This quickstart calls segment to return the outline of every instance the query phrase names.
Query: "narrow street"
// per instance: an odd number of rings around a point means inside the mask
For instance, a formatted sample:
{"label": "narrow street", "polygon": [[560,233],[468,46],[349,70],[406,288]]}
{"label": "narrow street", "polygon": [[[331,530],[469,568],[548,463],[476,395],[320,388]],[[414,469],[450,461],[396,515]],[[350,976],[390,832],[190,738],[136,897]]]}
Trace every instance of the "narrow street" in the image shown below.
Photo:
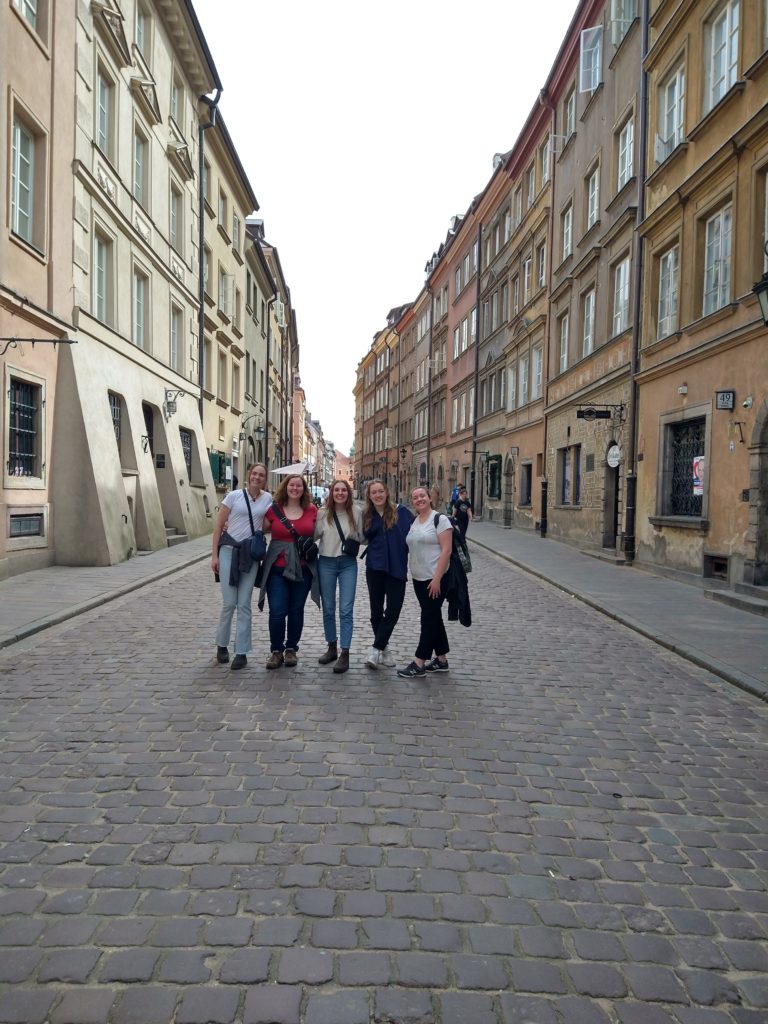
{"label": "narrow street", "polygon": [[[0,652],[0,1021],[27,1024],[716,1024],[764,1024],[768,1016],[768,954],[766,705],[543,583],[474,548],[472,629],[450,624],[450,674],[413,682],[365,669],[367,593],[360,577],[352,671],[339,677],[315,663],[324,646],[319,612],[310,601],[298,669],[267,672],[266,614],[255,613],[256,648],[242,673],[214,663],[213,637],[220,599],[205,561]],[[417,607],[411,591],[392,644],[404,665],[415,644]]]}

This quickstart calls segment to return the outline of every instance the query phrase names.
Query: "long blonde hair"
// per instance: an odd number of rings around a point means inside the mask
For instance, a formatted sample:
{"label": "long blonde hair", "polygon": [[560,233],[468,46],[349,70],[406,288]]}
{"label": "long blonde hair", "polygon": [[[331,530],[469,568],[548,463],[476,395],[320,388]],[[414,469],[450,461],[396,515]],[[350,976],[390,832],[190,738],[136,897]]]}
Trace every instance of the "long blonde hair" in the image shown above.
{"label": "long blonde hair", "polygon": [[375,484],[379,484],[384,488],[386,496],[386,503],[381,514],[383,523],[385,529],[391,529],[397,523],[397,511],[396,507],[392,502],[389,489],[383,481],[379,480],[372,480],[367,484],[363,518],[363,526],[364,530],[370,529],[376,509],[370,497],[370,487]]}

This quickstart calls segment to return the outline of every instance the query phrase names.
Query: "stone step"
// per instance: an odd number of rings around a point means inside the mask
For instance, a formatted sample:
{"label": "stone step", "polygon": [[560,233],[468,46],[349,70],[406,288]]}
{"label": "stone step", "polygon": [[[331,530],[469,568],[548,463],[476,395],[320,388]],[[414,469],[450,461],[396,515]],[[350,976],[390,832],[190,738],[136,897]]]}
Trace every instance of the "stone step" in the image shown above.
{"label": "stone step", "polygon": [[166,537],[170,537],[178,533],[177,527],[172,527],[166,525],[165,528]]}
{"label": "stone step", "polygon": [[168,547],[175,546],[184,543],[188,541],[188,535],[184,534],[175,533],[167,536],[167,543]]}
{"label": "stone step", "polygon": [[743,611],[762,616],[768,617],[768,600],[754,597],[731,590],[705,590],[704,595],[708,598],[728,605]]}
{"label": "stone step", "polygon": [[625,565],[626,561],[625,557],[617,553],[611,549],[600,550],[579,548],[580,553],[611,564],[620,565]]}
{"label": "stone step", "polygon": [[768,601],[768,586],[761,586],[744,583],[736,583],[733,588],[737,593],[747,595],[764,601]]}

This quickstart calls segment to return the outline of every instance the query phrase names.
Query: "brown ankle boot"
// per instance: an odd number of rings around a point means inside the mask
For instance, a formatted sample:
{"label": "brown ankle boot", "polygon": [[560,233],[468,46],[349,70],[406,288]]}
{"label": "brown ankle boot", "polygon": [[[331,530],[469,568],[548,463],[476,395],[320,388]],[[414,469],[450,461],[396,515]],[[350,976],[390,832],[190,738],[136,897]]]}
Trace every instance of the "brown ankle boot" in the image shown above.
{"label": "brown ankle boot", "polygon": [[286,648],[284,655],[284,662],[285,667],[295,667],[297,664],[297,653],[294,649]]}
{"label": "brown ankle boot", "polygon": [[324,665],[336,661],[338,654],[337,643],[329,643],[327,650],[322,656],[318,658],[318,663]]}
{"label": "brown ankle boot", "polygon": [[333,668],[334,673],[338,674],[347,672],[349,668],[349,649],[342,649],[338,659]]}
{"label": "brown ankle boot", "polygon": [[283,653],[280,651],[272,651],[270,657],[266,664],[266,669],[272,670],[280,668],[283,664]]}

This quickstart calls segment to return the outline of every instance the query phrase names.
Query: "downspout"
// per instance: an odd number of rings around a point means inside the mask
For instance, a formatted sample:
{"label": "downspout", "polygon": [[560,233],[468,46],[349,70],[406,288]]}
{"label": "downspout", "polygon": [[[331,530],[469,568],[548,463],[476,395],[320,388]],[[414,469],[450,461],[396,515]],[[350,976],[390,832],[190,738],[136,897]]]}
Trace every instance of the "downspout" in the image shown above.
{"label": "downspout", "polygon": [[264,453],[264,463],[268,471],[270,466],[269,446],[270,428],[270,403],[271,381],[270,363],[271,351],[271,307],[277,297],[276,292],[272,297],[267,300],[266,307],[267,331],[266,370],[265,408],[265,430]]}
{"label": "downspout", "polygon": [[638,391],[637,378],[641,337],[643,264],[644,260],[644,244],[640,229],[645,216],[645,187],[648,122],[647,99],[648,77],[644,67],[649,41],[649,0],[643,0],[641,18],[641,54],[639,149],[641,172],[638,190],[635,237],[634,285],[628,420],[627,450],[625,463],[628,468],[626,479],[625,531],[621,542],[626,561],[630,564],[634,563],[636,552],[637,439],[638,417]]}
{"label": "downspout", "polygon": [[426,464],[427,471],[426,478],[426,483],[428,494],[431,487],[431,428],[432,424],[431,411],[432,381],[433,346],[433,298],[431,286],[427,284],[426,289],[429,300],[428,310],[429,324],[428,367],[428,378],[427,431]]}
{"label": "downspout", "polygon": [[403,443],[401,439],[401,416],[402,394],[402,362],[401,339],[396,327],[393,327],[393,332],[398,340],[397,350],[398,354],[398,391],[397,414],[397,435],[395,456],[396,464],[396,478],[395,482],[396,500],[396,504],[399,504],[399,498],[400,476],[401,469],[400,462],[400,448]]}
{"label": "downspout", "polygon": [[198,99],[207,105],[209,110],[209,122],[198,126],[198,186],[199,190],[198,203],[198,244],[199,248],[198,289],[199,308],[198,313],[198,326],[199,408],[201,427],[204,427],[204,398],[203,393],[206,376],[204,324],[205,296],[205,245],[204,241],[205,211],[204,207],[205,197],[203,184],[205,171],[204,156],[204,132],[215,125],[217,109],[222,90],[218,83],[213,98],[203,95]]}
{"label": "downspout", "polygon": [[548,442],[548,418],[546,414],[546,407],[548,403],[548,383],[550,379],[551,340],[551,306],[550,299],[552,288],[552,275],[555,262],[554,253],[554,223],[555,213],[553,205],[555,194],[555,179],[557,162],[554,158],[554,143],[556,123],[555,116],[555,107],[546,91],[542,90],[539,97],[539,103],[551,112],[549,157],[550,167],[550,210],[547,247],[548,256],[547,277],[547,343],[544,350],[545,365],[544,370],[544,386],[547,390],[545,397],[544,412],[542,466],[543,474],[541,482],[540,538],[546,538],[548,525],[548,489],[547,466]]}
{"label": "downspout", "polygon": [[477,443],[477,421],[480,361],[480,351],[482,330],[480,300],[481,292],[482,244],[482,222],[478,222],[477,234],[476,299],[476,327],[475,350],[474,383],[474,394],[472,414],[472,436],[470,482],[470,498],[473,508],[475,507]]}

